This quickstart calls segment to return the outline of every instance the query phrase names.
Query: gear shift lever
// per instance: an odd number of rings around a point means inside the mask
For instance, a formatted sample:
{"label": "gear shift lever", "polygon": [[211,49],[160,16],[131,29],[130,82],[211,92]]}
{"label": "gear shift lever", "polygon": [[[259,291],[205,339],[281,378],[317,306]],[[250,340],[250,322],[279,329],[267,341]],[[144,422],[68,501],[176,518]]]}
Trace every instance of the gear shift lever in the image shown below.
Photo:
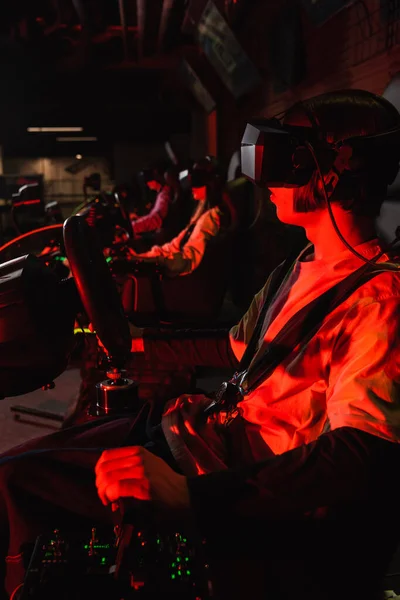
{"label": "gear shift lever", "polygon": [[107,355],[107,379],[96,386],[96,402],[89,410],[90,416],[121,415],[132,411],[138,400],[138,387],[136,382],[126,378],[124,368],[130,356],[131,346],[131,336],[128,323],[124,313],[120,298],[109,268],[104,257],[98,237],[94,228],[90,228],[82,217],[75,215],[66,220],[64,224],[64,243],[71,270],[84,308],[90,321],[94,327]]}
{"label": "gear shift lever", "polygon": [[121,415],[125,413],[132,413],[133,406],[138,403],[138,383],[125,377],[126,370],[113,367],[109,367],[106,374],[108,378],[96,385],[96,402],[89,407],[89,416],[96,417],[111,415]]}

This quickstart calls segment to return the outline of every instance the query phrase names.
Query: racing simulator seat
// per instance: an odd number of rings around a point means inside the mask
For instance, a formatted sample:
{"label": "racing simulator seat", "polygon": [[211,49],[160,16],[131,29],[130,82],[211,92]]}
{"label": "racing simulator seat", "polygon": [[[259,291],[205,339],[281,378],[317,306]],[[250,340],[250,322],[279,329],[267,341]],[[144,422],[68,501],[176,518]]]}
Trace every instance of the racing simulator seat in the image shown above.
{"label": "racing simulator seat", "polygon": [[18,235],[24,234],[28,232],[49,224],[62,223],[62,217],[61,210],[57,202],[52,202],[46,205],[41,195],[41,190],[42,186],[38,183],[30,183],[22,186],[16,193],[12,195],[11,206],[11,216],[14,227]]}
{"label": "racing simulator seat", "polygon": [[[159,326],[175,328],[230,328],[239,318],[235,315],[224,315],[223,304],[232,270],[231,252],[235,233],[230,231],[211,240],[201,264],[192,274],[173,278],[166,276],[158,266],[124,259],[124,242],[112,246],[116,230],[126,231],[128,242],[133,236],[129,216],[123,201],[118,194],[103,193],[93,198],[76,214],[87,222],[90,230],[94,229],[102,247],[113,247],[112,255],[107,260],[118,285],[125,313],[137,326]],[[34,252],[42,257],[59,274],[64,271],[65,252],[62,237],[62,225],[36,230],[0,248],[0,262],[28,252]],[[136,377],[140,375],[142,396],[148,398],[154,395],[158,398],[161,390],[168,384],[173,394],[197,390],[196,380],[207,374],[199,368],[193,373],[180,369],[171,374],[170,366],[160,367],[157,375],[137,359],[137,370],[133,371]],[[29,423],[43,425],[43,421],[64,423],[63,415],[17,404],[10,407],[16,420],[31,418]],[[96,362],[97,341],[87,333],[84,349],[86,362]],[[39,250],[41,242],[52,250],[50,254]],[[101,372],[96,372],[94,378],[101,379]],[[86,396],[83,400],[86,410]],[[97,382],[92,377],[93,385]]]}

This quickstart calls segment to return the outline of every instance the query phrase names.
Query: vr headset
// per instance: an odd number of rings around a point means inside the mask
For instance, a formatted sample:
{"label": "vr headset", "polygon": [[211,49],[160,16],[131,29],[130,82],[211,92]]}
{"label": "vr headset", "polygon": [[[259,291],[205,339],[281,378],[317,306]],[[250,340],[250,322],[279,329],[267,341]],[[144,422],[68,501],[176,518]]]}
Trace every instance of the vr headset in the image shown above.
{"label": "vr headset", "polygon": [[206,156],[193,164],[189,171],[189,178],[190,184],[192,188],[198,188],[206,186],[214,180],[219,177],[219,171],[217,163],[215,158],[211,156]]}
{"label": "vr headset", "polygon": [[286,125],[277,119],[256,119],[247,124],[241,143],[241,164],[242,174],[253,183],[262,187],[298,187],[306,185],[317,168],[316,160],[323,174],[331,172],[338,177],[346,171],[360,173],[375,168],[386,174],[388,184],[392,183],[398,172],[400,156],[400,127],[378,135],[352,137],[331,144],[321,138],[320,132],[315,128]]}
{"label": "vr headset", "polygon": [[150,181],[156,180],[158,179],[157,175],[154,170],[155,169],[149,168],[145,168],[140,171],[138,175],[140,181],[141,181],[145,184],[146,184]]}
{"label": "vr headset", "polygon": [[190,184],[192,188],[198,188],[203,187],[207,185],[211,178],[210,173],[201,169],[195,169],[189,172],[189,176]]}

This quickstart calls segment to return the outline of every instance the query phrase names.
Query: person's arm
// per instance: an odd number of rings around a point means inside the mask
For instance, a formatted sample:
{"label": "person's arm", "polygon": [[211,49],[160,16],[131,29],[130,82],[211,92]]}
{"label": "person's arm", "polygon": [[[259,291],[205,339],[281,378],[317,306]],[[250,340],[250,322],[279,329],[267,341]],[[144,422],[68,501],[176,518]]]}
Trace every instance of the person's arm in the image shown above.
{"label": "person's arm", "polygon": [[[373,498],[383,506],[388,501],[384,495],[397,476],[400,455],[399,416],[400,346],[398,342],[399,318],[399,298],[388,298],[375,301],[366,295],[348,312],[343,314],[342,326],[336,332],[331,359],[331,374],[327,396],[327,423],[333,430],[318,437],[315,441],[266,460],[241,468],[234,468],[186,479],[158,460],[154,462],[143,449],[132,448],[141,470],[137,475],[142,490],[143,482],[139,476],[145,463],[150,462],[143,477],[148,489],[148,497],[169,510],[178,507],[190,509],[202,534],[210,540],[230,538],[237,543],[241,535],[242,546],[247,548],[259,534],[266,535],[263,526],[275,520],[289,522],[328,508],[339,509],[350,505],[363,507]],[[105,501],[113,501],[121,497],[118,470],[115,475],[108,475],[104,483],[100,480],[107,492]],[[132,494],[136,497],[137,480],[132,476]]]}
{"label": "person's arm", "polygon": [[218,234],[220,227],[220,218],[218,209],[214,208],[205,212],[198,220],[186,243],[181,248],[181,243],[186,234],[188,226],[177,236],[169,242],[161,246],[154,246],[148,251],[138,254],[133,254],[137,260],[145,262],[156,262],[161,265],[169,276],[186,275],[190,274],[198,267],[202,260],[209,240]]}
{"label": "person's arm", "polygon": [[209,241],[217,236],[220,230],[221,223],[220,212],[218,208],[212,208],[204,213],[198,220],[189,238],[182,248],[179,247],[172,251],[169,256],[164,256],[164,266],[170,276],[179,275],[187,275],[197,269],[203,258]]}
{"label": "person's arm", "polygon": [[312,443],[304,445],[275,457],[241,469],[232,469],[188,479],[191,505],[201,523],[205,526],[209,522],[213,506],[224,506],[229,517],[250,517],[262,520],[296,517],[323,507],[338,505],[367,495],[378,478],[384,475],[385,469],[394,465],[394,457],[398,461],[400,448],[397,444],[353,428],[344,427],[325,434]]}
{"label": "person's arm", "polygon": [[140,262],[164,264],[165,259],[172,256],[179,251],[180,244],[183,237],[185,236],[187,228],[183,229],[171,242],[167,242],[161,246],[157,245],[152,246],[149,250],[139,253],[135,252],[132,248],[129,248],[129,253],[135,260]]}
{"label": "person's arm", "polygon": [[[393,474],[397,473],[400,456],[400,390],[399,297],[390,297],[377,301],[367,295],[342,314],[342,318],[331,341],[329,386],[327,392],[327,424],[332,430],[314,441],[264,461],[242,468],[234,468],[182,480],[182,475],[176,475],[176,480],[166,468],[166,481],[173,486],[177,501],[182,503],[187,494],[187,502],[203,535],[212,537],[237,533],[237,523],[243,523],[242,532],[254,531],[254,522],[259,528],[275,519],[298,519],[307,513],[328,507],[339,507],[356,501],[362,504],[370,495],[386,488],[393,480]],[[152,484],[152,474],[149,470],[146,476]],[[158,475],[162,472],[162,465],[157,464]]]}
{"label": "person's arm", "polygon": [[209,507],[214,503],[227,502],[232,498],[232,513],[244,515],[249,514],[263,518],[296,515],[322,507],[345,502],[368,493],[381,477],[386,477],[400,457],[400,343],[400,299],[396,296],[383,297],[382,289],[378,288],[365,295],[343,312],[332,339],[326,342],[332,346],[329,352],[329,386],[327,390],[326,426],[332,430],[313,442],[243,470],[212,474],[190,480],[189,485],[193,504],[200,519],[206,519],[207,503]]}
{"label": "person's arm", "polygon": [[135,235],[139,235],[143,233],[155,231],[161,228],[164,220],[167,215],[173,192],[169,186],[164,186],[158,194],[153,209],[147,214],[132,222],[132,227]]}
{"label": "person's arm", "polygon": [[[100,498],[105,505],[127,497],[152,501],[158,509],[155,513],[161,519],[176,517],[177,521],[189,519],[195,525],[199,535],[209,543],[208,548],[218,555],[230,553],[237,557],[242,553],[244,556],[255,555],[259,558],[268,546],[268,534],[273,524],[277,525],[284,545],[290,543],[301,547],[305,540],[284,538],[291,535],[291,523],[303,523],[303,535],[310,535],[310,521],[307,516],[314,515],[314,527],[318,522],[319,509],[326,511],[326,507],[340,512],[341,507],[359,506],[360,511],[371,505],[378,506],[371,517],[376,520],[383,510],[389,511],[385,523],[397,512],[397,494],[391,489],[398,470],[400,445],[352,428],[342,428],[323,435],[316,441],[246,468],[226,470],[189,478],[173,470],[167,463],[144,448],[136,446],[113,449],[104,452],[96,466],[96,484]],[[331,524],[336,531],[339,524],[333,519]],[[340,524],[351,529],[352,522]],[[366,527],[368,522],[368,511],[364,511],[366,516]],[[389,503],[387,491],[392,495]],[[285,521],[286,529],[281,528]]]}

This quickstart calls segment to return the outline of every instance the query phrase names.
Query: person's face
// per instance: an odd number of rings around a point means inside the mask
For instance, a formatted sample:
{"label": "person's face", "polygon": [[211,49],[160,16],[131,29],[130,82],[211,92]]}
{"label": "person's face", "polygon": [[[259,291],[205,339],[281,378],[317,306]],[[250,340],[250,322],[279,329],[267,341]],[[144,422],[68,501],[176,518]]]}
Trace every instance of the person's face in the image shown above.
{"label": "person's face", "polygon": [[161,188],[161,184],[157,181],[155,180],[151,180],[147,182],[147,185],[150,190],[158,192]]}
{"label": "person's face", "polygon": [[313,216],[315,213],[296,211],[294,198],[295,188],[269,188],[271,194],[270,199],[272,203],[276,206],[277,216],[280,221],[287,224],[305,227],[313,221]]}
{"label": "person's face", "polygon": [[206,186],[201,186],[203,187],[193,187],[192,190],[192,194],[194,199],[198,201],[202,201],[206,199]]}

